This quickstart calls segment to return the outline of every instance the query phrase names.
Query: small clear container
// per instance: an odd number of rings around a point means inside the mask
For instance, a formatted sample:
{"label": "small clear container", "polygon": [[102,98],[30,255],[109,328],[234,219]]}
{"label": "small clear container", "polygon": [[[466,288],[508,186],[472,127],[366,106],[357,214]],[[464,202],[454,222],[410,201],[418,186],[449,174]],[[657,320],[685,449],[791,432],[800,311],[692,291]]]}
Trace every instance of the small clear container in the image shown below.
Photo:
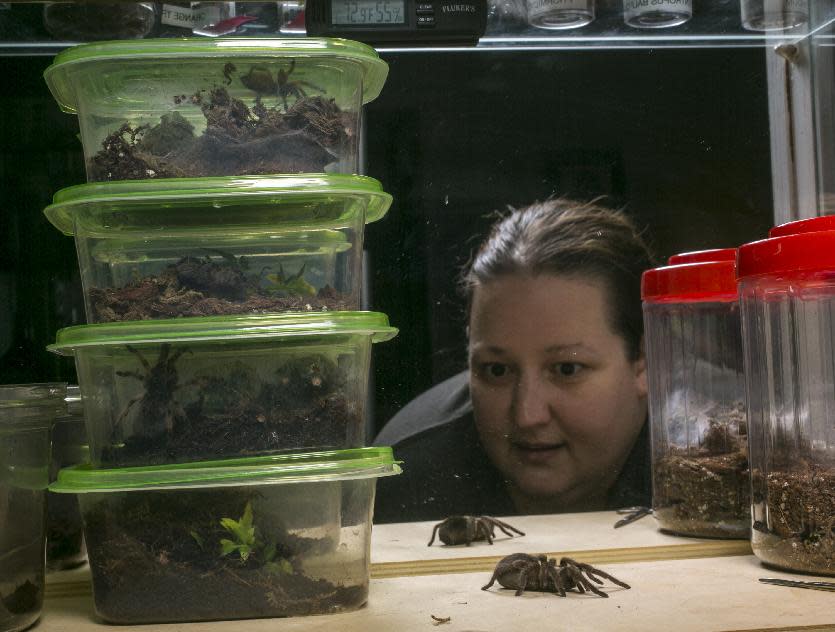
{"label": "small clear container", "polygon": [[382,313],[345,311],[341,312],[177,319],[76,326],[60,330],[51,351],[74,356],[86,419],[91,463],[97,467],[118,467],[175,463],[269,454],[284,450],[340,449],[364,446],[366,434],[365,408],[367,397],[371,343],[391,339],[397,332]]}
{"label": "small clear container", "polygon": [[368,596],[371,524],[377,478],[400,473],[389,448],[362,448],[350,450],[195,463],[186,465],[97,470],[86,465],[62,470],[52,491],[78,493],[84,518],[96,613],[111,623],[130,624],[293,616],[342,612],[361,608]]}
{"label": "small clear container", "polygon": [[43,26],[56,39],[74,42],[81,41],[124,39],[138,39],[148,36],[154,28],[156,20],[155,8],[153,2],[83,2],[50,2],[43,5]]}
{"label": "small clear container", "polygon": [[50,429],[56,417],[65,412],[66,384],[0,385],[0,632],[21,630],[33,624],[40,616],[44,594],[46,515],[46,498],[49,481],[50,447]]}
{"label": "small clear container", "polygon": [[[51,492],[47,493],[47,568],[52,571],[74,568],[84,563],[86,559],[86,551],[83,540],[83,523],[77,499],[73,494],[57,494]],[[50,481],[56,480],[60,469],[87,462],[89,457],[86,435],[86,430],[79,387],[71,384],[67,389],[66,403],[67,407],[63,414],[56,418],[52,430],[52,452],[50,468]]]}
{"label": "small clear container", "polygon": [[737,271],[744,337],[752,481],[752,546],[755,554],[763,563],[783,569],[835,576],[835,366],[835,235],[833,217],[822,217],[783,225],[772,230],[770,238],[741,246]]}
{"label": "small clear container", "polygon": [[661,529],[677,534],[703,537],[748,538],[750,523],[750,479],[748,462],[742,342],[735,276],[735,249],[718,249],[671,256],[670,265],[646,271],[642,279],[652,451],[653,489],[653,511]]}
{"label": "small clear container", "polygon": [[362,251],[365,224],[383,217],[392,199],[375,179],[360,176],[314,175],[259,177],[236,177],[87,184],[60,190],[44,213],[59,230],[75,237],[88,323],[294,311],[356,310],[360,308]]}
{"label": "small clear container", "polygon": [[78,114],[88,181],[295,173],[358,173],[361,107],[380,93],[389,69],[371,46],[347,40],[318,38],[218,38],[214,39],[163,39],[107,42],[73,47],[61,52],[43,75],[62,111]]}

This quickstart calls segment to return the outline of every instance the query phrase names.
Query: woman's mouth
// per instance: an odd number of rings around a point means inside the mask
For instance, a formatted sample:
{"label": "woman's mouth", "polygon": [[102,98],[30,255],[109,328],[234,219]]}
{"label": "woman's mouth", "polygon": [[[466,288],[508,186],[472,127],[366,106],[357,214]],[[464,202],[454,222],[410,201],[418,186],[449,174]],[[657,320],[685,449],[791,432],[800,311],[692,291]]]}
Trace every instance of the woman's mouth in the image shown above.
{"label": "woman's mouth", "polygon": [[539,464],[547,462],[556,457],[565,446],[565,443],[556,443],[513,441],[511,443],[513,449],[519,460],[535,464]]}

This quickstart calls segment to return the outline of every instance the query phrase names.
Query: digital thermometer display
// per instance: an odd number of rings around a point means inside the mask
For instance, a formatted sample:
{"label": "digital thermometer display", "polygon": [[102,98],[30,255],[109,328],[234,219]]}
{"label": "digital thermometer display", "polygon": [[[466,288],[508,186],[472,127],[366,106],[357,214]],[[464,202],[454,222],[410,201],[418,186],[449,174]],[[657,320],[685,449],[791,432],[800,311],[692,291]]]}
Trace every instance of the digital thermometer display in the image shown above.
{"label": "digital thermometer display", "polygon": [[336,25],[357,25],[406,24],[405,0],[332,0],[331,9],[331,24]]}

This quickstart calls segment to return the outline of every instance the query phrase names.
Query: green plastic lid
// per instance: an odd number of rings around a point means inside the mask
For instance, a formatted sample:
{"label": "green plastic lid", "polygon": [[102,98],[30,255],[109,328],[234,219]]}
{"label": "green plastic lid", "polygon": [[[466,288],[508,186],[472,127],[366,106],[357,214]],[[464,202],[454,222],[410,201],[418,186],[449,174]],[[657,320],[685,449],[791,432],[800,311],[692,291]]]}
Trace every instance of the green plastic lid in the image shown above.
{"label": "green plastic lid", "polygon": [[388,73],[388,66],[370,46],[352,40],[320,38],[222,38],[210,39],[175,39],[123,40],[78,45],[67,49],[58,54],[51,65],[44,72],[44,79],[63,112],[77,112],[78,94],[67,72],[82,65],[115,62],[126,67],[136,62],[147,62],[180,64],[189,59],[214,61],[218,58],[231,60],[248,59],[255,63],[269,59],[326,58],[331,65],[360,65],[363,73],[363,103],[370,102],[379,95]]}
{"label": "green plastic lid", "polygon": [[318,482],[327,482],[379,477],[399,474],[401,470],[395,460],[390,447],[368,447],[354,449],[305,453],[292,453],[214,461],[112,469],[97,469],[88,464],[61,469],[57,481],[50,486],[51,491],[62,493],[86,493],[205,487]]}
{"label": "green plastic lid", "polygon": [[[201,209],[223,209],[224,228],[290,220],[305,223],[309,226],[319,223],[333,224],[356,212],[358,202],[364,206],[367,224],[384,217],[392,201],[392,196],[384,192],[379,181],[366,176],[334,174],[287,174],[287,175],[157,179],[90,183],[72,186],[58,191],[44,213],[53,225],[67,235],[74,234],[74,215],[83,212],[88,215],[87,222],[96,224],[99,230],[117,231],[126,227],[141,226],[142,216],[163,211],[169,219],[176,210],[178,226],[187,223],[196,230],[206,227],[206,219]],[[186,209],[196,213],[184,215]],[[216,222],[211,227],[216,231],[218,227]]]}
{"label": "green plastic lid", "polygon": [[292,337],[335,335],[370,335],[373,343],[391,339],[398,333],[397,328],[390,326],[387,315],[378,312],[334,311],[330,312],[310,312],[236,316],[193,317],[142,321],[127,321],[74,326],[59,330],[56,335],[56,342],[48,346],[47,350],[63,355],[72,355],[77,348],[91,347],[158,344],[169,342],[239,342],[248,340],[281,339]]}

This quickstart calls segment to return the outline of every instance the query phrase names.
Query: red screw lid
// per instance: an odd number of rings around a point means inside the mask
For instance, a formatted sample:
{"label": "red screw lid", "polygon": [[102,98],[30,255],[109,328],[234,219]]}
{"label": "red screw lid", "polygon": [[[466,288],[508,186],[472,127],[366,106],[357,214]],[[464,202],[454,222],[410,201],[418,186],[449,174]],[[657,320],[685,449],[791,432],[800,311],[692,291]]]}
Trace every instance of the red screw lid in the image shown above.
{"label": "red screw lid", "polygon": [[823,216],[788,222],[775,227],[771,228],[769,232],[769,237],[774,238],[794,234],[798,234],[811,232],[830,231],[835,230],[835,215],[826,215]]}
{"label": "red screw lid", "polygon": [[668,260],[668,265],[675,265],[689,263],[724,261],[735,261],[737,252],[737,248],[725,248],[721,249],[713,249],[681,253],[670,256]]}
{"label": "red screw lid", "polygon": [[642,300],[653,302],[728,302],[737,300],[737,291],[734,260],[720,260],[673,265],[651,269],[643,272],[641,290]]}
{"label": "red screw lid", "polygon": [[799,279],[808,275],[809,272],[826,271],[835,271],[835,230],[827,231],[801,232],[757,241],[740,246],[737,261],[737,278],[742,279],[748,277],[779,274],[789,278]]}

